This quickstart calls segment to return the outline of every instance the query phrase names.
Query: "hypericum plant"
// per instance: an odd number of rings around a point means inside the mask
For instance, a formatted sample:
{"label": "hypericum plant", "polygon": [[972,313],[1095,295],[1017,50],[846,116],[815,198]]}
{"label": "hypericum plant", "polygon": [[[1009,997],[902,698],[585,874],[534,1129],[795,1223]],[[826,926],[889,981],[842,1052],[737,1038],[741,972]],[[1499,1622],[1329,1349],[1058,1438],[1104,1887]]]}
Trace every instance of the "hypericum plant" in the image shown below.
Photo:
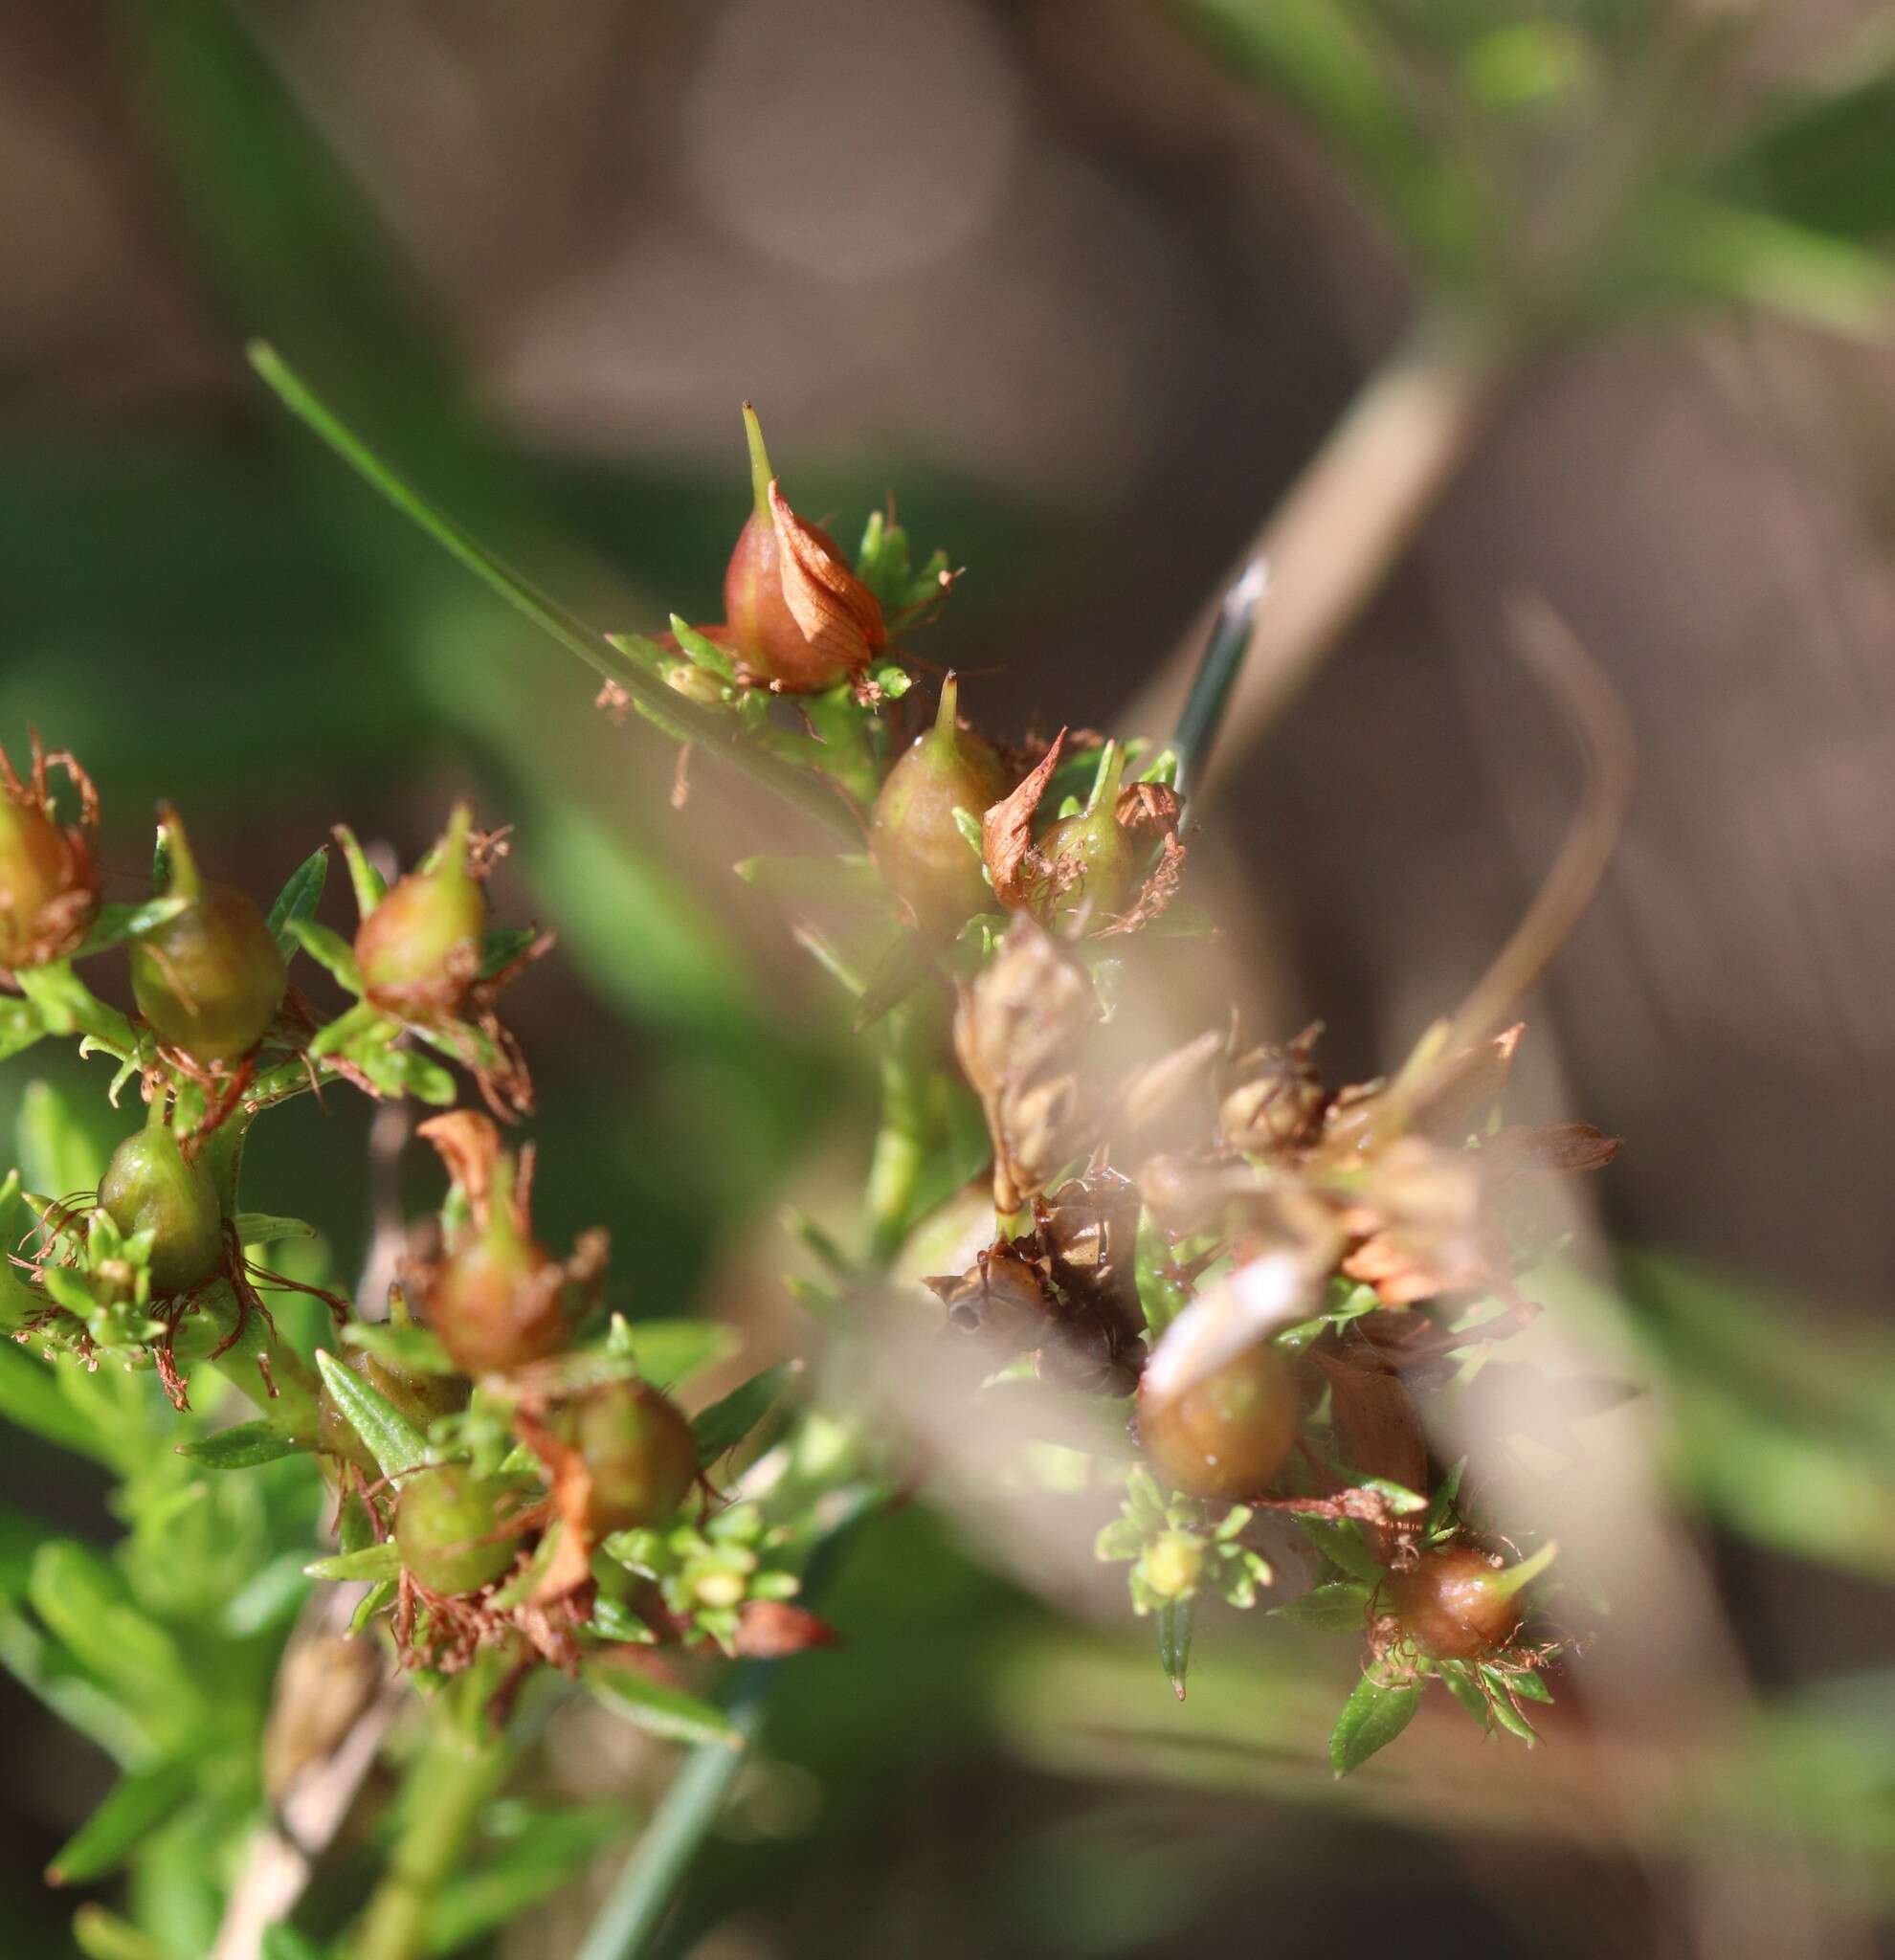
{"label": "hypericum plant", "polygon": [[[1366,1659],[1332,1744],[1339,1771],[1393,1738],[1434,1676],[1484,1722],[1527,1734],[1521,1701],[1545,1698],[1528,1594],[1552,1548],[1501,1566],[1427,1438],[1426,1401],[1532,1318],[1506,1222],[1522,1176],[1603,1165],[1615,1146],[1587,1126],[1507,1127],[1497,1111],[1519,1030],[1495,1035],[1481,994],[1386,1080],[1330,1090],[1316,1075],[1313,1035],[1253,1048],[1218,1028],[1168,1054],[1126,1053],[1112,1004],[1150,943],[1212,926],[1177,898],[1187,853],[1175,750],[1071,735],[1015,747],[968,725],[955,678],[923,688],[898,640],[949,587],[945,559],[914,573],[900,527],[873,518],[854,565],[786,501],[747,409],[755,500],[726,570],[723,624],[598,636],[501,568],[371,458],[268,356],[263,369],[306,418],[486,578],[603,672],[604,700],[747,766],[843,834],[834,857],[752,858],[744,873],[796,905],[799,936],[849,992],[883,1060],[884,1105],[857,1254],[808,1228],[832,1278],[801,1288],[845,1337],[920,1304],[999,1394],[1031,1383],[1093,1405],[1096,1478],[1123,1481],[1126,1514],[1098,1537],[1100,1558],[1129,1560],[1132,1608],[1157,1616],[1164,1665],[1181,1695],[1197,1601],[1249,1608],[1276,1584],[1257,1534],[1279,1512],[1302,1525],[1319,1569],[1286,1615],[1352,1631]],[[323,1273],[262,1265],[261,1249],[312,1229],[242,1208],[257,1119],[301,1092],[345,1082],[370,1096],[454,1104],[458,1062],[502,1120],[531,1108],[525,1060],[494,1013],[495,993],[548,938],[491,924],[481,880],[498,848],[460,805],[430,857],[390,887],[338,828],[361,919],[352,946],[317,921],[329,853],[315,850],[268,906],[205,880],[174,813],[163,813],[153,898],[101,908],[91,865],[100,808],[81,772],[79,823],[59,824],[36,745],[30,785],[9,776],[0,923],[15,992],[0,1010],[7,1050],[64,1036],[118,1064],[106,1092],[144,1110],[86,1190],[32,1163],[0,1192],[20,1253],[0,1295],[15,1338],[55,1363],[32,1390],[95,1420],[95,1371],[163,1381],[195,1466],[301,1493],[284,1545],[312,1530],[319,1480],[329,1545],[301,1540],[309,1574],[350,1587],[347,1634],[386,1648],[431,1709],[388,1872],[337,1949],[365,1960],[439,1951],[437,1904],[526,1731],[574,1683],[637,1722],[709,1748],[658,1839],[688,1842],[711,1815],[756,1704],[725,1714],[678,1670],[703,1652],[773,1660],[832,1637],[801,1594],[816,1555],[896,1475],[900,1447],[804,1396],[793,1364],[770,1368],[688,1417],[677,1392],[725,1347],[715,1328],[618,1315],[603,1231],[560,1257],[534,1235],[532,1146],[509,1147],[491,1115],[457,1107],[419,1125],[449,1173],[439,1215],[415,1228],[390,1300],[357,1299]],[[117,1794],[59,1863],[70,1878],[137,1856],[198,1771],[197,1742],[151,1716]],[[979,1253],[916,1297],[888,1279],[911,1234],[977,1174],[992,1210]],[[681,1868],[674,1852],[636,1858],[588,1957],[637,1950]],[[128,947],[134,1012],[107,1004],[75,964]],[[146,1722],[123,1680],[75,1647],[69,1664],[124,1723]],[[300,1343],[272,1315],[289,1288],[322,1302],[334,1325]],[[207,1367],[251,1398],[251,1419],[207,1428]],[[34,1638],[73,1638],[52,1546]],[[143,1593],[118,1608],[154,1656],[178,1636]],[[300,991],[298,954],[324,969],[348,999],[323,1010]],[[133,1515],[165,1477],[121,1461]],[[968,1104],[978,1102],[990,1171],[966,1151]],[[137,1592],[136,1544],[110,1584]]]}

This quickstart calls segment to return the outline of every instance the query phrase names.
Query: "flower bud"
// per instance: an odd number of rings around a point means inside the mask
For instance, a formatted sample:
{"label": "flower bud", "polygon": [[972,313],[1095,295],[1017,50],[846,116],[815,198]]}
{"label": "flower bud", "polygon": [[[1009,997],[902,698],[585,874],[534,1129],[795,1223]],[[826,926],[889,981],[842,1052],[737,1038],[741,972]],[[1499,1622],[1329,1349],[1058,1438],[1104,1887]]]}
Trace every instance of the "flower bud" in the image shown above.
{"label": "flower bud", "polygon": [[751,457],[754,507],[732,551],[724,581],[726,629],[741,663],[753,678],[790,693],[816,693],[858,673],[886,642],[885,624],[877,596],[854,575],[835,540],[795,514],[772,477],[755,412],[746,404],[744,412]]}
{"label": "flower bud", "polygon": [[954,817],[958,808],[976,819],[1004,793],[1007,779],[998,756],[982,738],[957,728],[957,679],[950,673],[943,686],[937,720],[894,765],[875,803],[870,825],[870,851],[886,884],[909,907],[922,931],[945,936],[957,930],[973,913],[993,908],[995,902],[983,876],[980,856],[970,848]]}
{"label": "flower bud", "polygon": [[1421,1654],[1439,1660],[1476,1660],[1492,1657],[1512,1644],[1525,1615],[1518,1596],[1522,1585],[1548,1561],[1549,1547],[1525,1564],[1509,1569],[1472,1545],[1456,1542],[1425,1550],[1412,1567],[1391,1572],[1382,1589],[1382,1600],[1399,1622],[1403,1634]]}
{"label": "flower bud", "polygon": [[1301,1404],[1291,1369],[1281,1352],[1266,1340],[1254,1345],[1162,1398],[1148,1384],[1140,1390],[1137,1419],[1140,1441],[1155,1471],[1176,1490],[1204,1499],[1241,1501],[1260,1496],[1276,1479],[1290,1452],[1301,1423]]}
{"label": "flower bud", "polygon": [[623,1381],[607,1384],[563,1406],[551,1424],[558,1438],[579,1454],[590,1481],[585,1508],[585,1534],[594,1542],[612,1532],[661,1523],[673,1513],[689,1491],[697,1476],[696,1444],[688,1420],[666,1396],[643,1383]]}
{"label": "flower bud", "polygon": [[123,1140],[113,1152],[100,1188],[99,1204],[126,1236],[147,1230],[154,1234],[148,1268],[153,1294],[168,1296],[184,1293],[209,1280],[218,1270],[225,1245],[217,1192],[204,1169],[185,1157],[176,1138],[161,1120],[162,1102],[154,1102],[147,1126]]}
{"label": "flower bud", "polygon": [[424,866],[399,880],[359,927],[354,947],[367,999],[396,1018],[422,1023],[454,1017],[479,973],[487,910],[485,894],[469,862],[472,809],[463,802],[453,810],[448,828]]}
{"label": "flower bud", "polygon": [[1196,1591],[1204,1564],[1204,1541],[1189,1532],[1168,1531],[1155,1539],[1144,1555],[1142,1570],[1147,1586],[1162,1599],[1182,1599]]}
{"label": "flower bud", "polygon": [[139,1012],[162,1040],[206,1065],[232,1062],[250,1053],[268,1031],[281,1004],[287,986],[286,962],[259,909],[246,894],[231,886],[202,880],[176,813],[167,810],[161,820],[170,858],[169,894],[186,902],[182,910],[141,934],[131,948],[131,979]]}
{"label": "flower bud", "polygon": [[78,943],[97,905],[99,880],[91,851],[90,831],[96,820],[96,806],[88,781],[68,758],[65,763],[80,791],[87,821],[81,826],[62,826],[56,821],[45,785],[45,759],[35,737],[31,776],[23,782],[0,750],[0,971],[33,966],[60,956]]}
{"label": "flower bud", "polygon": [[403,1482],[395,1512],[394,1540],[404,1567],[418,1583],[438,1594],[458,1595],[477,1592],[507,1571],[515,1560],[515,1539],[504,1534],[502,1520],[510,1492],[499,1480],[480,1478],[465,1465],[444,1465],[419,1471]]}
{"label": "flower bud", "polygon": [[1142,852],[1117,817],[1117,806],[1126,753],[1115,743],[1106,746],[1086,810],[1054,823],[1036,847],[1042,868],[1029,900],[1032,910],[1050,926],[1097,930],[1127,908],[1140,881]]}

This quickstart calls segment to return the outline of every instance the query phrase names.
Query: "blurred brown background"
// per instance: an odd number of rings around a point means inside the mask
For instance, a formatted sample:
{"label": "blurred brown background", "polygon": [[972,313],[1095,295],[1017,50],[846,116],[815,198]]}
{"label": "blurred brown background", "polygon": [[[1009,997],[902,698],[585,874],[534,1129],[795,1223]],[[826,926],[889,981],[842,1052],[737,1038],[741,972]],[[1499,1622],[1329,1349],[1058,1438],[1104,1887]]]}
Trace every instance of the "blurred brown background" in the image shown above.
{"label": "blurred brown background", "polygon": [[[260,67],[341,164],[390,267],[403,320],[462,378],[466,427],[512,446],[548,490],[539,514],[629,623],[707,605],[743,496],[735,404],[756,400],[785,476],[856,491],[893,483],[920,533],[971,566],[927,656],[962,667],[982,719],[1105,724],[1152,672],[1409,318],[1416,300],[1402,246],[1306,124],[1228,70],[1169,11],[1135,0],[572,0],[531,10],[489,0],[261,0],[237,10]],[[1640,743],[1640,793],[1608,885],[1532,1011],[1533,1092],[1631,1140],[1599,1194],[1607,1232],[1781,1284],[1823,1326],[1881,1325],[1894,1272],[1885,1135],[1895,1109],[1895,364],[1881,348],[1725,310],[1620,331],[1529,363],[1411,552],[1266,742],[1243,757],[1215,819],[1281,949],[1254,998],[1325,1015],[1338,1072],[1386,1063],[1469,983],[1510,926],[1556,843],[1574,793],[1567,745],[1502,644],[1503,601],[1530,588],[1567,616],[1624,695]],[[228,268],[273,247],[270,176],[207,209],[193,46],[166,10],[22,2],[0,12],[0,403],[11,513],[47,519],[0,546],[0,714],[8,732],[84,701],[110,757],[173,730],[208,786],[219,781],[205,717],[248,701],[294,729],[279,672],[331,590],[301,559],[272,591],[273,539],[254,531],[189,575],[140,518],[178,455],[228,461],[234,505],[254,458],[285,438],[240,358],[259,326],[312,363],[361,327],[348,285],[291,267],[259,310]],[[1765,1682],[1885,1661],[1895,1620],[1887,1593],[1728,1542],[1719,1570],[1748,1660]],[[423,833],[433,791],[398,770],[407,708],[367,732],[317,706],[329,755],[234,761],[222,794],[273,774],[272,837],[321,829],[340,779]],[[579,772],[650,822],[660,863],[727,862],[658,813],[669,768],[634,731],[613,748],[588,719],[581,681],[532,654],[555,748],[584,724]],[[1527,1937],[1371,1838],[1439,1912],[1391,1949],[1384,1909],[1335,1907],[1328,1950],[1443,1950],[1462,1909],[1478,1938]],[[1740,78],[1759,92],[1879,24],[1874,8],[1781,7]],[[973,1786],[904,1827],[954,1836],[1026,1800]],[[354,392],[400,446],[406,352]],[[764,991],[804,986],[780,942],[711,889],[765,960]],[[229,597],[237,620],[208,635],[195,620]],[[443,451],[433,486],[453,502],[458,465]],[[878,1951],[935,1950],[892,1926]],[[1598,1951],[1542,1932],[1519,1950]],[[733,1933],[705,1956],[772,1951]]]}

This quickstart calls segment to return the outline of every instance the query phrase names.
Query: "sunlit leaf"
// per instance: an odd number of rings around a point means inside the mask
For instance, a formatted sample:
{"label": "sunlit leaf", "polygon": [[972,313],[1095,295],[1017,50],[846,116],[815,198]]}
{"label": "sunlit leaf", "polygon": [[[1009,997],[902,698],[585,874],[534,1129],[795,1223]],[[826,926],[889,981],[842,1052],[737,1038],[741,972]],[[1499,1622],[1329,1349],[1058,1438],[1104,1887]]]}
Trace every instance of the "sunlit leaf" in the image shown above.
{"label": "sunlit leaf", "polygon": [[1419,1704],[1421,1689],[1416,1682],[1387,1683],[1365,1672],[1347,1702],[1329,1741],[1330,1765],[1338,1778],[1351,1772],[1398,1737],[1413,1718]]}

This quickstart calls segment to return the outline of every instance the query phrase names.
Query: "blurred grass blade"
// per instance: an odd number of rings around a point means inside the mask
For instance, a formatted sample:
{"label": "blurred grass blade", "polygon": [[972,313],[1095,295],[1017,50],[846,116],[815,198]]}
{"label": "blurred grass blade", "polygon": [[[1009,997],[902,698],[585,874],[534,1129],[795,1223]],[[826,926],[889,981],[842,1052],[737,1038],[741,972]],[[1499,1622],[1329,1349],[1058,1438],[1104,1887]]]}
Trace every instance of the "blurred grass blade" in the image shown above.
{"label": "blurred grass blade", "polygon": [[378,456],[338,418],[272,346],[257,341],[248,348],[252,366],[283,404],[368,482],[490,589],[603,678],[615,683],[659,726],[679,740],[697,742],[724,755],[826,825],[854,837],[858,830],[843,802],[815,778],[740,740],[725,717],[694,703],[651,676],[640,664],[486,548]]}
{"label": "blurred grass blade", "polygon": [[46,1881],[53,1885],[87,1883],[117,1870],[152,1833],[170,1820],[181,1804],[191,1794],[198,1768],[195,1758],[186,1755],[124,1776],[80,1828],[53,1858],[46,1870]]}

